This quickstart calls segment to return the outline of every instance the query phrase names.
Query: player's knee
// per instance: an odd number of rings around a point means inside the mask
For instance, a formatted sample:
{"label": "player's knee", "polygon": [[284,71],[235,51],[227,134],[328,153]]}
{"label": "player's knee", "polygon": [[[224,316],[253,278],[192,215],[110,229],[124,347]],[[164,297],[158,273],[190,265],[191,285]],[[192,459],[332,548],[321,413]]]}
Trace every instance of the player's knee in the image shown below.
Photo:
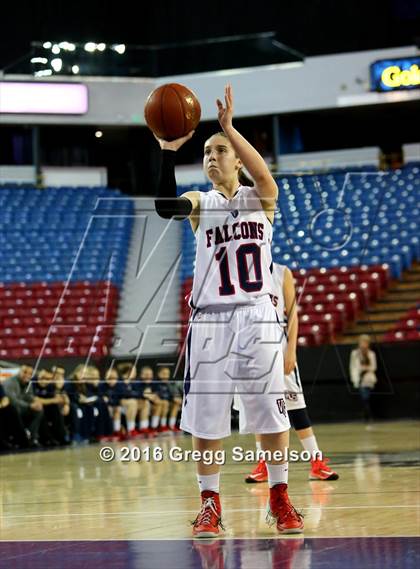
{"label": "player's knee", "polygon": [[295,430],[300,430],[308,428],[312,426],[306,407],[301,409],[297,409],[288,411],[289,418],[292,425]]}

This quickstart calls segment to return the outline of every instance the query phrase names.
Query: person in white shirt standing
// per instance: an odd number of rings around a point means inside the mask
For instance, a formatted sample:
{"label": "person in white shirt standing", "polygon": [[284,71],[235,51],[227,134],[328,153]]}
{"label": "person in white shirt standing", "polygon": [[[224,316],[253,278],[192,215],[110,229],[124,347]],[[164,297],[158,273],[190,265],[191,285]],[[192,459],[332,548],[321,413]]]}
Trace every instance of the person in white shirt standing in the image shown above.
{"label": "person in white shirt standing", "polygon": [[376,372],[377,366],[377,362],[375,352],[370,349],[370,337],[365,334],[359,336],[358,347],[351,352],[350,361],[350,378],[355,388],[358,389],[363,403],[364,413],[364,418],[367,423],[371,422],[373,418],[370,401],[371,393],[377,382]]}

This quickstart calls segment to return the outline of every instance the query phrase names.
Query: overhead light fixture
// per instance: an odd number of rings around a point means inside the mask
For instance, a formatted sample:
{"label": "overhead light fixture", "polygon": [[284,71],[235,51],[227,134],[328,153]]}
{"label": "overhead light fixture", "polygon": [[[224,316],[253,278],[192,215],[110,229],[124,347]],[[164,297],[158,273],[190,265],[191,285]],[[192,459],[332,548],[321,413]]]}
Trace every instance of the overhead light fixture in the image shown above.
{"label": "overhead light fixture", "polygon": [[103,132],[101,130],[97,130],[95,133],[95,137],[97,138],[101,138],[103,136]]}
{"label": "overhead light fixture", "polygon": [[59,72],[61,71],[62,67],[62,59],[60,58],[55,58],[51,60],[50,64],[54,71]]}
{"label": "overhead light fixture", "polygon": [[34,57],[32,58],[31,58],[30,62],[34,64],[37,63],[42,64],[46,64],[48,63],[48,59],[47,58],[39,57]]}
{"label": "overhead light fixture", "polygon": [[60,52],[60,47],[56,44],[54,44],[51,49],[52,53],[56,55],[58,55]]}
{"label": "overhead light fixture", "polygon": [[104,43],[98,43],[96,47],[98,51],[103,52],[106,48],[106,44]]}
{"label": "overhead light fixture", "polygon": [[58,47],[64,50],[69,51],[75,51],[76,47],[74,43],[66,42],[68,41],[63,41],[58,44]]}
{"label": "overhead light fixture", "polygon": [[97,44],[93,42],[87,42],[84,46],[85,51],[90,52],[92,52],[91,53],[95,51],[97,47]]}
{"label": "overhead light fixture", "polygon": [[71,69],[72,69],[72,73],[74,74],[78,74],[80,70],[79,66],[77,65],[73,65]]}
{"label": "overhead light fixture", "polygon": [[51,49],[52,45],[52,42],[48,41],[43,43],[43,48],[46,49]]}
{"label": "overhead light fixture", "polygon": [[115,44],[113,45],[112,45],[111,49],[115,51],[120,54],[122,54],[125,52],[126,48],[125,44]]}
{"label": "overhead light fixture", "polygon": [[34,76],[38,77],[49,76],[53,73],[51,69],[48,69],[44,70],[36,71],[34,74]]}

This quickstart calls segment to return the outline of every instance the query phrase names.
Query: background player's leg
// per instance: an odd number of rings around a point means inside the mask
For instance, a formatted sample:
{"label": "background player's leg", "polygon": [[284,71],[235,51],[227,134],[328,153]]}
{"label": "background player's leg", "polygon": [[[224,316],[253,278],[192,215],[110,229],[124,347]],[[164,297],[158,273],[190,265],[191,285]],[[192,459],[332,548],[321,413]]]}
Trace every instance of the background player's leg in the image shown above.
{"label": "background player's leg", "polygon": [[152,409],[151,424],[150,426],[152,431],[156,431],[159,425],[159,423],[161,416],[161,409],[162,403],[160,399],[157,400],[157,401],[152,404]]}
{"label": "background player's leg", "polygon": [[181,407],[182,403],[182,399],[177,397],[172,401],[171,406],[169,418],[169,428],[172,430],[178,430],[176,426],[177,417]]}
{"label": "background player's leg", "polygon": [[338,474],[331,469],[327,464],[329,459],[324,457],[318,446],[317,442],[306,407],[290,410],[288,412],[290,421],[296,432],[305,451],[309,452],[311,456],[310,462],[311,466],[311,470],[309,476],[309,480],[336,480],[339,478]]}
{"label": "background player's leg", "polygon": [[121,434],[121,407],[119,406],[115,406],[112,411],[113,425],[114,434],[118,436]]}
{"label": "background player's leg", "polygon": [[[244,480],[248,483],[259,483],[268,481],[268,473],[266,463],[263,457],[259,458],[256,467],[252,471]],[[257,456],[258,457],[258,455],[262,449],[261,444],[261,435],[257,434],[255,436]]]}
{"label": "background player's leg", "polygon": [[164,431],[168,430],[167,424],[168,420],[169,404],[169,400],[161,400],[160,419],[159,431]]}
{"label": "background player's leg", "polygon": [[139,430],[141,434],[145,434],[149,427],[150,402],[143,399],[138,400],[139,420]]}

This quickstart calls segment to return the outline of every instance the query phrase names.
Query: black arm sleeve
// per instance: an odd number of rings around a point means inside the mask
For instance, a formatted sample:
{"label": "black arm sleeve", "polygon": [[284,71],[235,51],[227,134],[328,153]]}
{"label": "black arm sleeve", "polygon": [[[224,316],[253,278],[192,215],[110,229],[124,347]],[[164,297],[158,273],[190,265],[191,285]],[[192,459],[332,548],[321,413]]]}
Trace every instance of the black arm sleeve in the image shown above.
{"label": "black arm sleeve", "polygon": [[157,194],[155,201],[155,205],[156,211],[160,217],[168,219],[174,217],[181,220],[187,218],[190,214],[192,210],[192,202],[186,198],[180,198],[176,197],[177,193],[177,189],[175,175],[175,160],[176,152],[171,150],[162,150],[162,156],[159,180]]}

